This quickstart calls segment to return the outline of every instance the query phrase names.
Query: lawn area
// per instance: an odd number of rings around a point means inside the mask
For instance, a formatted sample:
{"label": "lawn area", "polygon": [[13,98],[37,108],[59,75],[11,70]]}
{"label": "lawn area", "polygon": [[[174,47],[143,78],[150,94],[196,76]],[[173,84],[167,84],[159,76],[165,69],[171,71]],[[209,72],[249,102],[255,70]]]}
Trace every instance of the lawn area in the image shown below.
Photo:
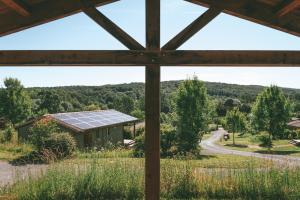
{"label": "lawn area", "polygon": [[27,144],[9,143],[0,143],[0,160],[10,161],[21,156],[23,156],[28,153],[32,151],[32,146]]}
{"label": "lawn area", "polygon": [[281,155],[300,156],[300,147],[295,146],[289,143],[290,140],[273,140],[273,147],[270,152],[267,148],[261,147],[259,146],[260,142],[259,141],[256,137],[249,134],[240,135],[236,134],[235,136],[235,140],[236,146],[232,146],[232,134],[230,134],[230,139],[226,141],[222,138],[218,143],[218,144],[230,149],[234,149],[236,150],[253,152],[264,153],[277,154]]}
{"label": "lawn area", "polygon": [[[164,199],[294,199],[300,199],[300,170],[295,168],[278,168],[269,161],[254,158],[226,155],[216,155],[214,156],[205,156],[201,159],[193,160],[161,159],[161,198]],[[144,199],[144,158],[130,158],[131,151],[127,150],[119,150],[96,153],[77,153],[74,158],[55,163],[50,165],[48,171],[38,178],[32,177],[25,181],[19,181],[12,186],[0,189],[0,195],[8,198],[29,200],[42,199],[122,199]]]}

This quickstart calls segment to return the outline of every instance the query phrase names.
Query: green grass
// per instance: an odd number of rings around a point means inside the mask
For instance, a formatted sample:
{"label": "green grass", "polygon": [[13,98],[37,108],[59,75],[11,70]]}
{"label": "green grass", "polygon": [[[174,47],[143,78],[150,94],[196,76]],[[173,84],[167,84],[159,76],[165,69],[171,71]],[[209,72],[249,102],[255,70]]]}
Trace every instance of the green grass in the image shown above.
{"label": "green grass", "polygon": [[31,145],[27,144],[19,143],[21,144],[15,143],[0,143],[0,160],[10,161],[17,158],[21,156],[23,156],[27,154],[32,151],[33,147]]}
{"label": "green grass", "polygon": [[[195,160],[187,160],[165,159],[161,159],[161,198],[164,199],[277,199],[300,199],[300,170],[297,168],[279,168],[271,162],[259,159],[228,155],[216,155],[214,156],[205,156],[201,159]],[[28,200],[69,199],[144,199],[144,158],[130,158],[131,152],[118,150],[99,153],[77,153],[76,157],[49,166],[49,170],[40,176],[32,176],[27,180],[18,181],[13,185],[0,189],[0,200],[2,195],[14,199]]]}
{"label": "green grass", "polygon": [[273,140],[273,147],[270,152],[267,148],[261,147],[259,145],[260,142],[253,136],[249,134],[247,134],[240,136],[237,133],[235,136],[235,140],[236,146],[232,146],[232,134],[230,134],[230,139],[226,141],[222,139],[222,140],[217,143],[227,148],[241,151],[245,151],[263,153],[275,154],[284,155],[296,156],[300,156],[300,147],[295,146],[289,143],[290,140]]}

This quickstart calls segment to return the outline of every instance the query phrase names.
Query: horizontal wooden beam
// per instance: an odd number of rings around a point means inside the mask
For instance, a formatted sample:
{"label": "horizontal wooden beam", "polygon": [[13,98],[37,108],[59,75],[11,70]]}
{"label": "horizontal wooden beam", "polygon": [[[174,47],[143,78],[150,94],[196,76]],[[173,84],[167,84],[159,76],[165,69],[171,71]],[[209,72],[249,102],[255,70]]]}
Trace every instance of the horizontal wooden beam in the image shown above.
{"label": "horizontal wooden beam", "polygon": [[282,17],[292,12],[298,8],[300,7],[300,0],[293,0],[287,4],[280,9],[277,13],[278,16],[281,17]]}
{"label": "horizontal wooden beam", "polygon": [[186,1],[197,4],[202,6],[209,7],[213,6],[222,9],[222,12],[234,16],[256,23],[276,29],[285,32],[292,34],[299,37],[300,35],[300,19],[298,15],[292,14],[287,18],[279,18],[276,11],[274,11],[273,7],[258,1],[248,0],[228,0],[224,1],[212,0],[184,0]]}
{"label": "horizontal wooden beam", "polygon": [[171,40],[166,44],[162,47],[162,49],[167,50],[175,50],[178,48],[188,40],[199,31],[204,27],[217,16],[221,13],[221,10],[217,8],[212,8],[214,7],[208,9],[208,10],[195,20],[188,26]]}
{"label": "horizontal wooden beam", "polygon": [[92,5],[91,6],[87,0],[83,0],[85,1],[82,1],[83,6],[82,8],[83,12],[99,25],[112,35],[129,49],[132,50],[141,50],[145,49],[142,45],[137,42],[137,41],[124,31],[117,25],[99,11]]}
{"label": "horizontal wooden beam", "polygon": [[300,67],[300,51],[223,51],[219,50],[215,51],[146,51],[131,51],[127,50],[107,51],[98,50],[88,51],[84,50],[50,51],[24,51],[0,51],[0,66],[141,66],[157,64],[164,66],[272,66],[296,66]]}
{"label": "horizontal wooden beam", "polygon": [[[30,7],[31,12],[29,16],[25,17],[18,15],[13,15],[9,13],[4,14],[1,19],[6,19],[4,20],[0,20],[0,37],[6,35],[23,30],[29,28],[46,23],[81,12],[82,5],[80,0],[49,0],[45,1],[41,1],[40,3],[34,4]],[[96,6],[100,6],[117,1],[119,0],[89,0],[90,3]]]}
{"label": "horizontal wooden beam", "polygon": [[13,10],[19,14],[26,17],[30,15],[29,9],[28,9],[26,5],[23,4],[25,3],[20,2],[17,0],[1,0],[1,2],[5,4],[5,5]]}

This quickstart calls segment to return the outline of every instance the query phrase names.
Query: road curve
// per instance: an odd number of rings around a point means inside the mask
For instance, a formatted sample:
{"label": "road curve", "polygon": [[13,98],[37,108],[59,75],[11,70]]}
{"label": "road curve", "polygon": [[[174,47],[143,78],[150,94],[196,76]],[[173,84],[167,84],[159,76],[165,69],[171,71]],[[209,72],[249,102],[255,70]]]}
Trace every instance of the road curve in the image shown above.
{"label": "road curve", "polygon": [[250,152],[241,151],[228,149],[224,147],[217,144],[216,143],[223,135],[223,134],[227,132],[223,128],[219,128],[218,130],[212,132],[212,133],[211,137],[207,139],[202,141],[199,145],[208,152],[215,154],[224,154],[235,155],[253,157],[261,158],[279,162],[283,164],[299,165],[300,167],[300,157],[295,157],[283,155],[275,155],[265,154]]}

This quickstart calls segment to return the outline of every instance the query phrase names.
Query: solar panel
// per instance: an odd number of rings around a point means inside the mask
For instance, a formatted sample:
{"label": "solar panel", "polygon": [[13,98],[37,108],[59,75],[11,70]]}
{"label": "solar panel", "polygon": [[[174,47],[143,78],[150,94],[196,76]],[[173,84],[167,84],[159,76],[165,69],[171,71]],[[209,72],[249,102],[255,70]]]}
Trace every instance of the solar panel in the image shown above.
{"label": "solar panel", "polygon": [[51,116],[59,121],[60,121],[68,125],[76,127],[84,131],[85,130],[107,126],[110,126],[115,124],[132,122],[137,120],[137,118],[128,115],[117,111],[115,110],[104,110],[102,111],[90,111],[86,112],[66,113],[52,114]]}

